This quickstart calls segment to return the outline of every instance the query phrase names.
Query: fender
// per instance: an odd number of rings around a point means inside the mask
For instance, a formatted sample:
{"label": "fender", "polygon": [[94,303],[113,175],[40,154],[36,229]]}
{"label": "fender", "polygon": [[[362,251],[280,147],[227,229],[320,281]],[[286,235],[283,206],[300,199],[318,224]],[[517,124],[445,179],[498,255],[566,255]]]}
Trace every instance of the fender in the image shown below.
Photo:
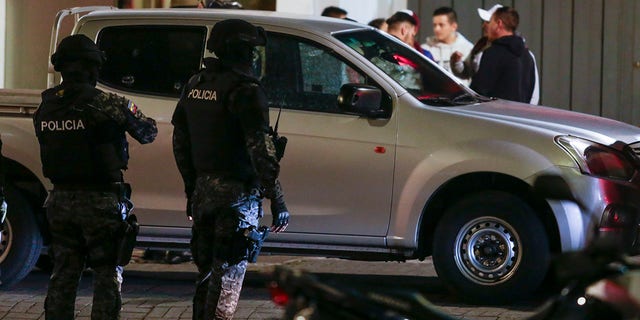
{"label": "fender", "polygon": [[[538,172],[553,170],[553,162],[535,150],[514,142],[499,140],[474,141],[470,140],[465,143],[451,146],[432,153],[412,166],[399,165],[395,168],[412,168],[403,172],[397,172],[395,180],[397,183],[394,187],[394,212],[391,216],[389,234],[387,238],[389,247],[408,247],[417,248],[419,239],[420,223],[424,214],[428,215],[425,209],[429,202],[434,200],[438,190],[448,182],[457,177],[472,173],[492,172],[510,176],[529,184],[526,179]],[[501,158],[496,158],[494,154],[501,154]]]}

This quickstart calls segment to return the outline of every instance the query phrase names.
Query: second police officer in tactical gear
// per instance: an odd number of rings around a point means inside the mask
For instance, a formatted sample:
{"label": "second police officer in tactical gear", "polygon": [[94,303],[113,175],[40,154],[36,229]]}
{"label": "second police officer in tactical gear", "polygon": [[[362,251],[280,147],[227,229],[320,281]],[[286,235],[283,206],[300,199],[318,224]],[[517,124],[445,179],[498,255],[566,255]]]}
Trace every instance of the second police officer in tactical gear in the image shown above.
{"label": "second police officer in tactical gear", "polygon": [[103,92],[95,88],[99,70],[106,58],[91,39],[83,35],[73,35],[63,39],[50,59],[55,70],[61,72],[63,80],[61,84],[42,93],[42,101],[34,116],[34,126],[39,142],[44,175],[51,180],[54,186],[45,204],[52,241],[49,249],[54,265],[45,302],[45,318],[59,320],[73,319],[76,291],[82,271],[88,266],[94,271],[94,292],[91,319],[120,319],[121,300],[117,267],[118,249],[126,228],[123,219],[123,213],[128,185],[124,183],[122,171],[126,169],[129,155],[125,132],[142,144],[153,142],[157,134],[156,122],[142,113],[133,102],[115,94]]}
{"label": "second police officer in tactical gear", "polygon": [[174,128],[173,141],[175,158],[184,181],[188,205],[187,212],[193,212],[193,222],[191,247],[194,260],[199,272],[193,308],[193,319],[231,319],[236,309],[247,265],[252,250],[260,246],[250,234],[255,234],[259,219],[262,215],[261,200],[263,196],[270,199],[273,217],[272,232],[282,232],[288,224],[289,216],[278,180],[279,164],[275,154],[275,148],[269,132],[268,108],[265,94],[252,69],[255,46],[265,46],[267,38],[263,29],[242,20],[231,19],[215,23],[207,43],[207,49],[215,53],[217,58],[205,58],[205,69],[190,79],[176,108],[172,121]]}
{"label": "second police officer in tactical gear", "polygon": [[[5,200],[4,187],[5,183],[5,171],[4,158],[2,155],[2,141],[0,138],[0,243],[7,240],[2,239],[4,233],[5,223],[7,212],[7,204]],[[1,280],[0,284],[2,284]]]}

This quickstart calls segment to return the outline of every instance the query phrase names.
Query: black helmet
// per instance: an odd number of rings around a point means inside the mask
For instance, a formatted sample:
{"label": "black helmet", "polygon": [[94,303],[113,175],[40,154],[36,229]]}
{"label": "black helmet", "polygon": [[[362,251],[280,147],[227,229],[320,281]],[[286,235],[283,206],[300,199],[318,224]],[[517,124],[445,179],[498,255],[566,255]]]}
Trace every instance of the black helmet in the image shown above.
{"label": "black helmet", "polygon": [[267,40],[265,32],[262,27],[257,27],[246,21],[238,19],[228,19],[215,24],[210,34],[207,44],[207,49],[215,53],[219,56],[225,49],[225,47],[235,44],[248,44],[252,46],[261,46],[265,45]]}
{"label": "black helmet", "polygon": [[86,36],[81,34],[75,34],[77,35],[72,35],[65,38],[60,42],[55,53],[51,57],[51,61],[56,71],[60,71],[60,66],[65,62],[80,60],[92,62],[99,66],[103,64],[106,59],[104,52],[100,51],[96,44]]}

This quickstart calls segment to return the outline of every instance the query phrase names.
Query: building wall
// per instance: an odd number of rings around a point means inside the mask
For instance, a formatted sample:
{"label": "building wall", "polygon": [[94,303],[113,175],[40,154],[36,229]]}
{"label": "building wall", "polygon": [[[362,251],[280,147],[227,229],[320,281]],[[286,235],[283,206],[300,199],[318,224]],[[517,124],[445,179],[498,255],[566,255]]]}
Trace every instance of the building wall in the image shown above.
{"label": "building wall", "polygon": [[312,15],[320,15],[325,7],[332,6],[340,7],[348,12],[348,17],[361,23],[366,24],[373,19],[381,17],[388,17],[396,11],[407,8],[407,0],[378,0],[374,1],[368,0],[276,0],[276,11]]}
{"label": "building wall", "polygon": [[[51,30],[57,12],[62,9],[78,6],[80,1],[74,0],[36,1],[6,0],[6,14],[5,71],[5,77],[4,88],[46,88],[46,78],[48,65]],[[114,5],[114,0],[82,0],[81,6],[104,5]],[[70,31],[71,25],[67,20],[66,29]]]}
{"label": "building wall", "polygon": [[520,14],[520,30],[537,60],[541,78],[541,104],[603,116],[640,126],[640,0],[605,0],[590,0],[512,0],[508,1],[478,0],[455,1],[451,0],[432,0],[428,1],[408,0],[408,6],[422,17],[420,41],[432,33],[430,24],[432,12],[439,6],[451,6],[457,11],[459,18],[459,30],[471,41],[477,40],[481,33],[481,21],[477,13],[477,7],[489,8],[496,3],[514,7]]}

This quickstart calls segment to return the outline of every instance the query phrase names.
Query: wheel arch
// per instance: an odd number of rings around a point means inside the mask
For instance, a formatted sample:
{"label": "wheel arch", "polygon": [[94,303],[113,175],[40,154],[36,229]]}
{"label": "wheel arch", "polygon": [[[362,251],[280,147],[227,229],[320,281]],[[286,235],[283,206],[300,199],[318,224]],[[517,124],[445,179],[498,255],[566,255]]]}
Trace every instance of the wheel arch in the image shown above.
{"label": "wheel arch", "polygon": [[19,190],[31,207],[32,211],[35,216],[41,235],[47,244],[48,238],[46,232],[46,219],[45,210],[42,206],[46,198],[48,193],[44,185],[37,176],[25,166],[14,160],[6,157],[4,158],[5,174],[5,183]]}
{"label": "wheel arch", "polygon": [[532,187],[522,180],[506,174],[494,172],[475,172],[465,174],[451,179],[441,186],[428,200],[422,211],[418,231],[418,249],[416,253],[417,258],[422,259],[432,254],[433,240],[434,233],[437,226],[447,209],[461,198],[467,195],[482,191],[493,190],[507,192],[517,196],[529,204],[538,215],[543,224],[549,238],[550,249],[552,253],[561,252],[559,229],[551,208],[545,200],[534,193]]}

